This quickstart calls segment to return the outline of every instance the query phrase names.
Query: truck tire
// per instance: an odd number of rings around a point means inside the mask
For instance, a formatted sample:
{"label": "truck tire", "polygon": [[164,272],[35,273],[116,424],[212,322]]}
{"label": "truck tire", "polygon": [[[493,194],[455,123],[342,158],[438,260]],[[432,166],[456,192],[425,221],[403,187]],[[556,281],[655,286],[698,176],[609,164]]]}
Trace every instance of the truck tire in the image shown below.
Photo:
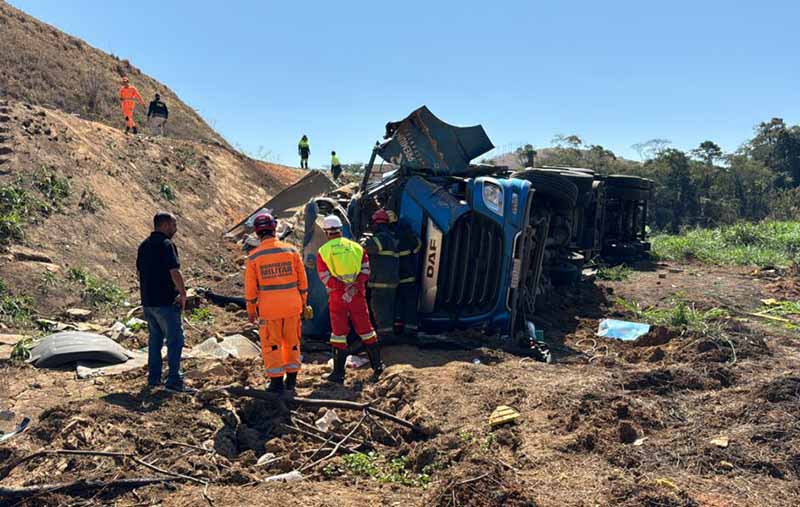
{"label": "truck tire", "polygon": [[592,200],[592,187],[594,180],[593,175],[576,171],[569,169],[553,169],[543,168],[536,170],[560,175],[570,180],[578,188],[578,196],[576,204],[579,207],[586,207]]}
{"label": "truck tire", "polygon": [[646,189],[629,187],[618,187],[610,186],[612,187],[607,187],[606,192],[607,197],[612,198],[616,198],[626,200],[650,200],[652,197],[652,192],[650,189]]}
{"label": "truck tire", "polygon": [[534,198],[539,194],[551,199],[553,206],[562,209],[571,209],[575,207],[578,195],[578,189],[569,179],[559,174],[550,172],[544,172],[538,169],[530,169],[522,171],[513,174],[512,177],[529,181],[535,190]]}
{"label": "truck tire", "polygon": [[628,188],[651,189],[653,188],[653,184],[652,180],[634,176],[620,175],[609,175],[606,180],[609,187],[623,187]]}

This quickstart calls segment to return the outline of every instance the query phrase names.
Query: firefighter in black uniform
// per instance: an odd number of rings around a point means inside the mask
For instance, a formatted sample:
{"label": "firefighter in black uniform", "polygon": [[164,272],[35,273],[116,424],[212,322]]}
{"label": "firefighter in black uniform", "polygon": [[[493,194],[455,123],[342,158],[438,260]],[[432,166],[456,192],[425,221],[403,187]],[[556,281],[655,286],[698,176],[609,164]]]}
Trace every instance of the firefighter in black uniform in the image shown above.
{"label": "firefighter in black uniform", "polygon": [[394,324],[396,296],[399,280],[399,264],[397,254],[397,243],[389,228],[389,216],[385,210],[379,209],[371,216],[371,223],[372,235],[362,240],[362,245],[368,254],[370,263],[370,276],[367,284],[370,294],[369,303],[379,340],[394,333]]}
{"label": "firefighter in black uniform", "polygon": [[388,210],[390,227],[396,239],[399,265],[399,280],[396,299],[396,320],[402,322],[403,334],[411,338],[416,338],[418,327],[418,288],[417,277],[420,253],[422,246],[421,240],[407,224],[399,223],[395,211]]}

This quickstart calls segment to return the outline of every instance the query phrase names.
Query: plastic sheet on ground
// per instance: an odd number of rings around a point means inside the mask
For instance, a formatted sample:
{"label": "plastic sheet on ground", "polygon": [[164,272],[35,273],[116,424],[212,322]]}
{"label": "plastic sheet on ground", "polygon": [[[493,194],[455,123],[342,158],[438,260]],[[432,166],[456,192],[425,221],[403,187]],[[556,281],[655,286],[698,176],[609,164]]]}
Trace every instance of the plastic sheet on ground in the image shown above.
{"label": "plastic sheet on ground", "polygon": [[618,339],[625,341],[632,341],[648,333],[650,329],[650,325],[645,323],[640,323],[610,319],[605,319],[600,322],[597,335],[603,337]]}
{"label": "plastic sheet on ground", "polygon": [[8,433],[0,433],[0,443],[4,442],[21,433],[30,425],[31,419],[26,416],[22,420],[17,426],[14,430]]}
{"label": "plastic sheet on ground", "polygon": [[[346,360],[345,364],[347,368],[360,368],[369,363],[369,359],[361,356],[355,355],[349,355]],[[329,359],[326,366],[333,367],[333,359]]]}
{"label": "plastic sheet on ground", "polygon": [[251,341],[243,335],[238,334],[225,337],[221,342],[212,337],[194,347],[183,356],[188,357],[217,359],[225,359],[232,356],[240,359],[261,357],[261,350],[259,346]]}
{"label": "plastic sheet on ground", "polygon": [[85,362],[78,362],[76,370],[78,378],[85,379],[101,376],[107,376],[120,374],[129,371],[146,366],[148,361],[148,355],[146,350],[132,351],[133,357],[124,363],[109,366],[107,365],[98,365],[97,363]]}

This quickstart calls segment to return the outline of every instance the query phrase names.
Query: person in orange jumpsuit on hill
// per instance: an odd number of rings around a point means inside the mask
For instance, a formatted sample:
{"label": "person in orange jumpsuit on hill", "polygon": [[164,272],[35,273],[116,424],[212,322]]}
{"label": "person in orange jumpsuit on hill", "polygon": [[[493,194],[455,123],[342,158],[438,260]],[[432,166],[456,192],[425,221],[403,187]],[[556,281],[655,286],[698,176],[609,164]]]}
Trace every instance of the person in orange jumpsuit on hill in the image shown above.
{"label": "person in orange jumpsuit on hill", "polygon": [[335,214],[323,218],[323,227],[328,240],[317,252],[317,274],[328,291],[328,304],[332,331],[330,341],[333,351],[333,368],[331,373],[324,377],[328,382],[344,384],[347,353],[347,337],[350,331],[350,321],[367,351],[374,374],[372,378],[377,379],[384,370],[377,336],[370,320],[366,296],[366,284],[370,276],[370,263],[368,254],[361,245],[342,236],[343,222]]}
{"label": "person in orange jumpsuit on hill", "polygon": [[144,108],[145,105],[143,100],[137,89],[129,84],[129,79],[126,77],[122,77],[122,86],[119,91],[119,96],[123,114],[126,120],[126,135],[131,129],[135,135],[138,133],[138,129],[134,119],[135,102],[138,101]]}
{"label": "person in orange jumpsuit on hill", "polygon": [[270,214],[261,214],[254,219],[254,228],[262,244],[249,252],[245,268],[245,295],[247,312],[251,323],[258,321],[262,355],[267,375],[271,379],[267,391],[277,394],[292,393],[295,389],[297,376],[301,365],[300,345],[301,321],[306,306],[308,285],[305,269],[300,255],[294,247],[275,238],[277,222]]}

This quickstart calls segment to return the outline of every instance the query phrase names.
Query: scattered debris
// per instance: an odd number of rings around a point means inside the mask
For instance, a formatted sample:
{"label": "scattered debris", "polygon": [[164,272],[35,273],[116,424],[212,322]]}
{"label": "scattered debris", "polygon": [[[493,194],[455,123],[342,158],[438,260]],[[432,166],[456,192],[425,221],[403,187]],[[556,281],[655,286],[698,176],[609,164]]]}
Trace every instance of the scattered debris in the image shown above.
{"label": "scattered debris", "polygon": [[610,319],[604,319],[600,321],[597,336],[618,339],[625,341],[633,341],[649,332],[650,328],[649,324]]}
{"label": "scattered debris", "polygon": [[729,444],[729,439],[728,437],[723,435],[713,439],[710,442],[711,444],[721,448],[727,448]]}
{"label": "scattered debris", "polygon": [[263,482],[289,482],[300,481],[304,480],[304,477],[300,471],[294,470],[293,471],[269,477],[264,479]]}
{"label": "scattered debris", "polygon": [[339,417],[334,410],[328,410],[322,417],[315,421],[315,426],[320,430],[326,433],[337,426],[342,424],[342,421]]}
{"label": "scattered debris", "polygon": [[0,434],[0,443],[4,442],[25,431],[29,425],[31,421],[30,417],[25,416],[16,427],[12,432]]}
{"label": "scattered debris", "polygon": [[70,308],[65,311],[65,316],[73,320],[78,321],[87,321],[92,314],[92,311],[90,310],[78,308]]}
{"label": "scattered debris", "polygon": [[78,379],[85,379],[94,378],[100,376],[109,376],[119,374],[147,366],[148,356],[146,349],[139,351],[131,351],[132,357],[126,362],[109,366],[98,366],[94,363],[77,362],[76,372]]}
{"label": "scattered debris", "polygon": [[81,332],[60,332],[46,337],[31,349],[30,362],[38,368],[50,368],[77,361],[90,361],[115,364],[124,362],[133,357],[132,353],[107,337],[98,334]]}
{"label": "scattered debris", "polygon": [[256,358],[261,356],[261,348],[243,335],[237,334],[225,337],[222,341],[218,341],[216,337],[211,337],[193,348],[183,355],[186,357],[193,357],[217,359],[225,359],[229,357],[233,357],[242,359],[251,358]]}
{"label": "scattered debris", "polygon": [[504,405],[499,405],[492,413],[489,418],[489,423],[492,428],[494,428],[514,421],[520,417],[520,413],[511,407]]}

